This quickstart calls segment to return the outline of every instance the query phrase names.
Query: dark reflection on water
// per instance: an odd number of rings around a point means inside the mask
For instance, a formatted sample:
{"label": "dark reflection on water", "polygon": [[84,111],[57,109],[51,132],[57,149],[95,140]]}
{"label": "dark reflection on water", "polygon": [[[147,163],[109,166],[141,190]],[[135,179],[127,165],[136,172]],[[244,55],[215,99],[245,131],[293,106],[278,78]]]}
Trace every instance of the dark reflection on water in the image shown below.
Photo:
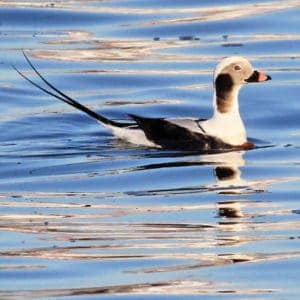
{"label": "dark reflection on water", "polygon": [[[203,298],[224,299],[298,299],[299,265],[299,108],[299,1],[221,1],[217,3],[186,1],[117,1],[55,1],[51,4],[37,1],[0,1],[0,103],[2,110],[0,118],[0,298],[7,299],[85,299],[95,296],[133,299],[159,298],[186,299]],[[81,114],[32,88],[13,71],[9,64],[14,63],[28,75],[32,75],[21,54],[20,49],[25,49],[45,76],[54,84],[92,109],[101,111],[109,117],[126,121],[128,113],[160,117],[208,117],[211,111],[212,71],[218,60],[227,55],[246,55],[257,68],[267,71],[274,78],[269,84],[248,86],[241,91],[240,109],[251,139],[258,147],[250,151],[206,154],[195,152],[167,151],[138,147],[115,140],[108,131]]]}

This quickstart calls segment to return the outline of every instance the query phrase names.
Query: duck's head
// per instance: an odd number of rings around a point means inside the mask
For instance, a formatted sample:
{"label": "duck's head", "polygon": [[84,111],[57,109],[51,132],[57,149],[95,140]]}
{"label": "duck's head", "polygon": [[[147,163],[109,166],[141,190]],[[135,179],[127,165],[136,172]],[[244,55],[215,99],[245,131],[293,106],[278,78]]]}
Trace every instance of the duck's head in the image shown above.
{"label": "duck's head", "polygon": [[246,83],[257,82],[263,82],[271,79],[270,76],[258,71],[253,68],[251,64],[246,58],[237,56],[228,57],[223,59],[217,66],[214,73],[214,80],[216,84],[223,79],[225,81],[230,81],[232,85],[241,85]]}
{"label": "duck's head", "polygon": [[217,107],[218,111],[222,112],[229,112],[233,106],[239,90],[242,85],[247,83],[256,82],[263,82],[271,79],[270,76],[256,70],[252,66],[249,61],[245,58],[237,56],[231,56],[233,57],[228,57],[222,60],[217,66],[214,73],[214,84],[216,93]]}

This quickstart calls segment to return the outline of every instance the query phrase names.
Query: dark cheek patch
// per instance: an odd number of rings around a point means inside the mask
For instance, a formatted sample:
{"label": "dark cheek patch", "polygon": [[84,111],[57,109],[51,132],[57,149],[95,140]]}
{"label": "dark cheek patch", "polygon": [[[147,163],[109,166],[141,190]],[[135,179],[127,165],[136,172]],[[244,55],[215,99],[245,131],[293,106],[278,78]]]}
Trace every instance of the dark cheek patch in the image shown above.
{"label": "dark cheek patch", "polygon": [[216,93],[217,107],[218,111],[222,113],[225,113],[230,111],[232,106],[232,101],[231,94],[233,87],[233,82],[232,77],[228,74],[221,74],[216,78],[215,85]]}

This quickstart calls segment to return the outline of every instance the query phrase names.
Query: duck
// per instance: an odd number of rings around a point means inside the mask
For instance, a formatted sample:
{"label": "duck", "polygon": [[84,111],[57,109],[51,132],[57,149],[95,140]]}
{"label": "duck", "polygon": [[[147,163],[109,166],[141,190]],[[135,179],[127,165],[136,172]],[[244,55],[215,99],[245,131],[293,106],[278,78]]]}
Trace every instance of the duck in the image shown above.
{"label": "duck", "polygon": [[271,76],[254,69],[251,64],[246,58],[238,56],[232,56],[223,58],[215,68],[213,76],[213,84],[214,88],[213,99],[213,113],[211,118],[153,118],[141,116],[133,114],[128,114],[129,121],[121,122],[110,119],[99,113],[94,111],[83,105],[60,90],[48,81],[37,69],[23,50],[24,57],[31,68],[35,73],[44,83],[46,87],[42,86],[31,79],[14,66],[13,67],[17,72],[21,76],[31,84],[45,93],[74,107],[111,130],[115,137],[135,145],[167,149],[189,150],[202,151],[207,153],[216,151],[239,150],[245,150],[254,148],[254,144],[248,141],[244,123],[240,115],[238,98],[240,89],[245,85],[251,83],[259,83],[271,80]]}

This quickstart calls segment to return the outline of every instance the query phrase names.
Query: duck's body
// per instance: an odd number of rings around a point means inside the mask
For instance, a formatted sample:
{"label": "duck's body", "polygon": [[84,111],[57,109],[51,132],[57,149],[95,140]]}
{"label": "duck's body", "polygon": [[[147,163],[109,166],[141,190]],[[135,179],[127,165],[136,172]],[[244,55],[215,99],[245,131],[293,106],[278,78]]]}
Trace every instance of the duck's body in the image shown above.
{"label": "duck's body", "polygon": [[204,128],[207,121],[196,119],[169,119],[147,118],[134,115],[129,115],[135,122],[134,124],[127,127],[120,127],[107,125],[117,137],[127,141],[131,143],[146,146],[172,149],[201,150],[207,151],[219,149],[229,149],[233,146],[225,142],[217,136],[214,136],[207,133]]}
{"label": "duck's body", "polygon": [[239,113],[238,94],[240,89],[244,83],[251,82],[259,82],[271,79],[269,76],[254,70],[251,65],[245,58],[239,57],[230,57],[222,60],[215,70],[214,77],[214,90],[213,105],[214,111],[213,116],[209,119],[175,119],[149,118],[133,115],[129,115],[131,122],[123,123],[113,121],[99,114],[92,111],[60,91],[46,80],[34,67],[25,54],[24,54],[29,64],[36,73],[53,91],[48,90],[35,83],[16,69],[19,74],[41,90],[67,103],[84,112],[97,121],[110,129],[116,137],[123,139],[131,143],[144,146],[165,148],[209,151],[237,148],[245,149],[251,147],[251,144],[247,142],[246,130]]}

